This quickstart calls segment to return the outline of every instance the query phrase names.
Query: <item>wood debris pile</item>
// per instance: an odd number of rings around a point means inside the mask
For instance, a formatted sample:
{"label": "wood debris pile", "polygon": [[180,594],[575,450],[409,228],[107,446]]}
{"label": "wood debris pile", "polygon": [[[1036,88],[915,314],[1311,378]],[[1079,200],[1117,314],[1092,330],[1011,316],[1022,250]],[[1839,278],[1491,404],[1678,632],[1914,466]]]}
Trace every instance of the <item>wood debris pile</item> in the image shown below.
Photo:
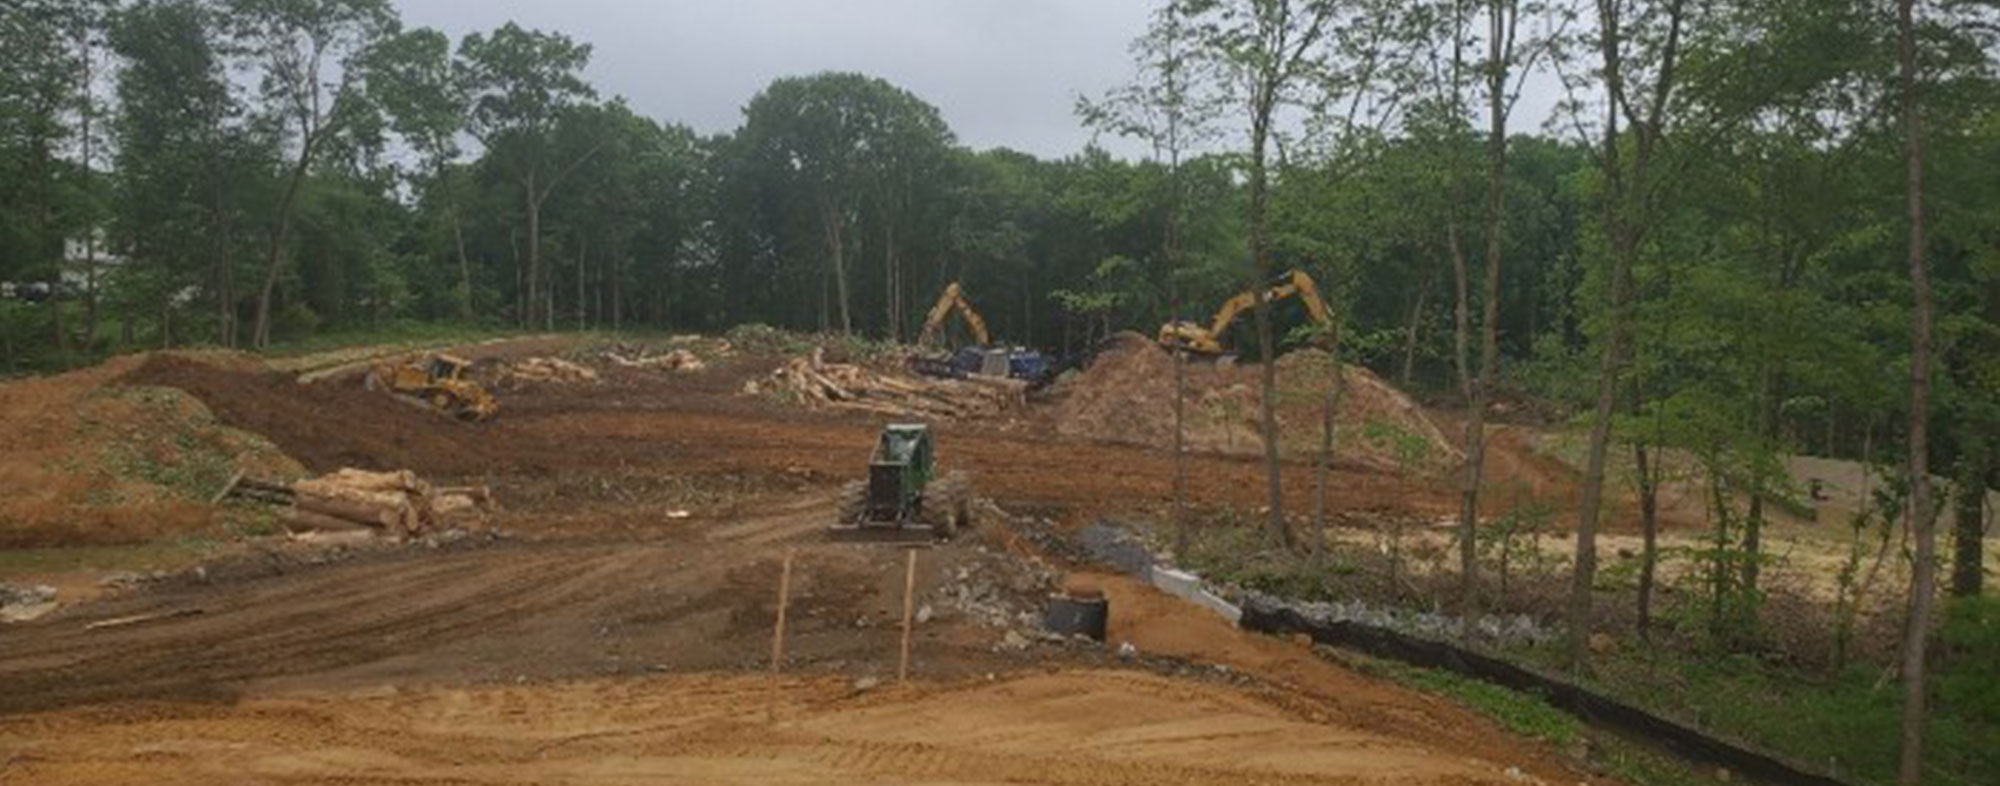
{"label": "wood debris pile", "polygon": [[559,358],[537,357],[523,360],[512,364],[506,372],[507,379],[519,382],[545,382],[568,383],[595,382],[599,380],[597,372],[585,366]]}
{"label": "wood debris pile", "polygon": [[641,348],[635,352],[627,352],[616,349],[608,350],[604,353],[605,359],[623,368],[668,370],[686,373],[702,371],[706,366],[705,362],[691,350],[676,348],[661,354],[647,354],[646,350]]}
{"label": "wood debris pile", "polygon": [[283,516],[287,529],[294,533],[364,531],[380,537],[409,538],[456,528],[477,528],[483,526],[493,506],[490,491],[487,487],[434,487],[408,470],[385,472],[345,469],[285,487],[240,480],[245,491],[271,498],[290,498]]}
{"label": "wood debris pile", "polygon": [[813,409],[823,406],[864,411],[896,417],[961,419],[996,416],[1024,402],[1026,384],[1015,380],[980,378],[960,380],[923,378],[884,373],[858,365],[828,362],[817,348],[809,356],[790,359],[761,380],[749,380],[743,388],[746,395],[772,394],[786,396]]}

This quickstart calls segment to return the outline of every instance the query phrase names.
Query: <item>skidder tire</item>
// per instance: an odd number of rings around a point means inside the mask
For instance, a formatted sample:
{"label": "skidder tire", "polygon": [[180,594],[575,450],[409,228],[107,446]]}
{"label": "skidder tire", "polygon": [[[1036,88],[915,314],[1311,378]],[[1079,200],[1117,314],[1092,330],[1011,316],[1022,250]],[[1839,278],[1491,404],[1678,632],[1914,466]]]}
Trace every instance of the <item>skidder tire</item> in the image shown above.
{"label": "skidder tire", "polygon": [[861,481],[851,481],[842,485],[837,500],[836,516],[837,523],[845,525],[859,523],[865,512],[865,483]]}
{"label": "skidder tire", "polygon": [[970,490],[968,481],[962,472],[950,472],[934,483],[924,502],[924,516],[941,537],[948,539],[956,536],[959,530],[969,525]]}

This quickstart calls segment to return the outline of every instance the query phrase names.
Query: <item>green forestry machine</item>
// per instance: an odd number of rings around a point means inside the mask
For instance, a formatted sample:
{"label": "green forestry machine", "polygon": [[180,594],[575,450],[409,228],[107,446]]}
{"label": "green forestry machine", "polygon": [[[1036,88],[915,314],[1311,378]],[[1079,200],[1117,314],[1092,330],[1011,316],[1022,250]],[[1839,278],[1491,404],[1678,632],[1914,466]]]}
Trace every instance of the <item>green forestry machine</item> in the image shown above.
{"label": "green forestry machine", "polygon": [[938,477],[934,443],[930,429],[924,424],[891,424],[884,428],[870,457],[867,480],[848,483],[842,490],[838,518],[830,529],[835,539],[879,541],[924,541],[952,538],[961,526],[968,524],[969,495],[966,482],[960,472]]}

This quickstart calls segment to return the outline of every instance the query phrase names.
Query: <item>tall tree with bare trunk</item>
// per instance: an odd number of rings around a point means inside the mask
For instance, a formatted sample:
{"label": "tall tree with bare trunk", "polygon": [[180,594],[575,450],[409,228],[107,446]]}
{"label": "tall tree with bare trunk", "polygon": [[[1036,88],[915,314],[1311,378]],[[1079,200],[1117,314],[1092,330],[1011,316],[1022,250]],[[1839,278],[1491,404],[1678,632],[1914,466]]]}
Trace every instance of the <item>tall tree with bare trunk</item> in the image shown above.
{"label": "tall tree with bare trunk", "polygon": [[[1652,221],[1656,197],[1650,169],[1664,134],[1676,77],[1686,16],[1686,0],[1665,0],[1659,10],[1666,30],[1650,60],[1655,63],[1651,87],[1635,96],[1628,88],[1631,36],[1627,23],[1630,0],[1598,0],[1598,41],[1605,106],[1599,165],[1603,175],[1602,220],[1612,264],[1607,322],[1600,344],[1598,387],[1581,496],[1568,609],[1567,659],[1574,670],[1583,668],[1593,616],[1592,596],[1596,570],[1596,537],[1602,505],[1608,449],[1627,337],[1634,265]],[[1630,124],[1629,162],[1619,129],[1621,118]]]}
{"label": "tall tree with bare trunk", "polygon": [[1935,598],[1936,555],[1928,437],[1932,331],[1932,294],[1925,254],[1921,104],[1918,95],[1918,52],[1914,0],[1898,0],[1899,113],[1902,121],[1906,178],[1907,259],[1912,295],[1909,421],[1908,425],[1909,529],[1915,545],[1901,660],[1903,699],[1898,783],[1902,786],[1918,786],[1922,781],[1925,705],[1925,660],[1932,608]]}
{"label": "tall tree with bare trunk", "polygon": [[276,125],[290,130],[292,153],[269,236],[252,331],[252,345],[260,350],[269,346],[272,302],[288,246],[299,194],[318,154],[351,118],[360,81],[359,59],[398,25],[395,13],[385,0],[231,0],[229,7],[236,35],[260,66],[265,105]]}
{"label": "tall tree with bare trunk", "polygon": [[1213,63],[1223,88],[1239,103],[1248,126],[1248,229],[1251,260],[1245,271],[1249,288],[1255,295],[1253,314],[1260,356],[1260,424],[1266,469],[1268,535],[1273,542],[1288,547],[1293,543],[1285,517],[1281,476],[1281,454],[1275,406],[1276,389],[1275,340],[1265,283],[1273,277],[1268,220],[1270,193],[1269,155],[1281,107],[1298,103],[1302,92],[1315,86],[1322,65],[1318,49],[1330,35],[1343,4],[1334,0],[1175,0],[1182,4],[1204,58]]}

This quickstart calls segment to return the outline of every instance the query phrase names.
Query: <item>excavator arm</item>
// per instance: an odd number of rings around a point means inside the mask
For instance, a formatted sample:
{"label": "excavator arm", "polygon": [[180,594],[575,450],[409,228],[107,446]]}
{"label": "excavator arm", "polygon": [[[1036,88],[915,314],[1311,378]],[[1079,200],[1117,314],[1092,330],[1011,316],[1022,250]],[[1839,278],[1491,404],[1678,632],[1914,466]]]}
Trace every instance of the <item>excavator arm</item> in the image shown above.
{"label": "excavator arm", "polygon": [[946,287],[926,317],[918,341],[919,346],[931,344],[938,336],[946,320],[954,309],[960,313],[975,343],[985,346],[992,343],[990,335],[983,319],[964,297],[961,285],[955,281]]}
{"label": "excavator arm", "polygon": [[[1172,322],[1162,327],[1159,336],[1160,343],[1202,354],[1222,354],[1221,338],[1230,325],[1246,310],[1255,306],[1259,291],[1253,289],[1237,294],[1222,304],[1207,327],[1187,322]],[[1314,322],[1322,326],[1331,324],[1331,313],[1320,294],[1313,279],[1303,271],[1294,269],[1265,285],[1263,296],[1266,301],[1276,301],[1297,295],[1301,298]]]}

